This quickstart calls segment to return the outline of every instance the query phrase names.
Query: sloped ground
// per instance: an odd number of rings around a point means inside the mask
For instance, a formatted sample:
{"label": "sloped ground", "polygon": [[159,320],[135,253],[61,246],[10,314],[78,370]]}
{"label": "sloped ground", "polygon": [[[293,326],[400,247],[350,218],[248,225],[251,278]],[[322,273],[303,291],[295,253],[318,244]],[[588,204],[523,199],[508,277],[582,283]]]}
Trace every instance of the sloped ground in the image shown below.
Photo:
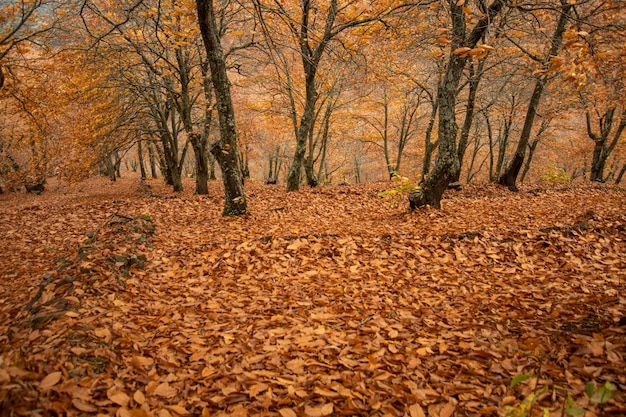
{"label": "sloped ground", "polygon": [[[471,186],[460,192],[450,192],[441,211],[428,209],[406,214],[406,206],[376,195],[391,183],[324,187],[286,194],[282,187],[247,184],[251,215],[246,218],[222,218],[219,185],[213,183],[209,197],[172,194],[158,179],[143,185],[133,177],[111,184],[99,178],[72,188],[57,184],[41,196],[0,195],[0,407],[2,415],[109,415],[128,416],[213,415],[322,416],[326,415],[451,416],[503,415],[533,392],[538,395],[537,416],[545,406],[558,416],[568,394],[591,415],[626,415],[625,332],[619,321],[626,313],[626,191],[602,186],[528,186],[515,195],[493,185]],[[606,404],[590,403],[583,390],[592,381],[597,390],[608,381],[619,390]],[[533,377],[511,388],[511,380],[524,373]]]}

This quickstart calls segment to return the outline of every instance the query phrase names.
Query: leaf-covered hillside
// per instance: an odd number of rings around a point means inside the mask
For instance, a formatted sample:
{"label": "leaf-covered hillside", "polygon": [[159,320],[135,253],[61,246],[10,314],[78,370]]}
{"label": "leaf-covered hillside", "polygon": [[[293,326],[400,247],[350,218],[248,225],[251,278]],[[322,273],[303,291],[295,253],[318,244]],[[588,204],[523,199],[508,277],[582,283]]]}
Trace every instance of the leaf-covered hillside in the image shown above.
{"label": "leaf-covered hillside", "polygon": [[282,188],[253,182],[246,185],[250,214],[241,218],[222,218],[221,192],[214,183],[208,197],[172,193],[157,180],[144,183],[130,177],[112,184],[98,178],[72,188],[51,184],[43,195],[0,195],[0,407],[2,415],[53,415],[182,416],[186,415],[343,416],[458,416],[505,415],[508,406],[519,412],[525,400],[537,396],[536,414],[545,407],[558,416],[569,394],[572,408],[588,409],[588,416],[626,414],[625,327],[619,323],[626,314],[626,191],[604,186],[527,186],[516,194],[494,185],[471,186],[446,194],[441,211],[427,208],[407,213],[404,198],[396,205],[376,193],[393,186],[387,183],[323,187],[286,194]]}

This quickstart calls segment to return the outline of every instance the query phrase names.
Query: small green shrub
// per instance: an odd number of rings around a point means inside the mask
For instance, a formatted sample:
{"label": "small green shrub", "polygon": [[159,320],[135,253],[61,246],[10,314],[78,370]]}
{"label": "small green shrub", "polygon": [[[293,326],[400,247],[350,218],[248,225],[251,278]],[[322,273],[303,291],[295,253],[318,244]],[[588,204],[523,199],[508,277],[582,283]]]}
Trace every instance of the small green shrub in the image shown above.
{"label": "small green shrub", "polygon": [[411,191],[415,189],[420,188],[417,185],[409,181],[408,177],[404,177],[394,173],[392,177],[392,181],[396,186],[392,189],[379,192],[378,195],[380,197],[384,197],[384,196],[401,194],[407,191]]}
{"label": "small green shrub", "polygon": [[[588,411],[596,411],[613,398],[617,392],[617,387],[608,381],[597,388],[594,382],[589,382],[585,387],[586,404],[586,408],[574,404],[575,400],[568,392],[566,396],[561,415],[574,417],[583,415]],[[553,390],[562,390],[565,388],[555,385],[546,385],[537,391],[536,389],[525,397],[519,405],[513,407],[509,406],[505,407],[506,417],[530,417],[534,406],[537,400],[551,388]],[[515,377],[511,382],[510,387],[513,388],[518,384],[535,376],[531,374],[522,374]],[[542,408],[542,417],[551,417],[550,411],[546,408]]]}
{"label": "small green shrub", "polygon": [[564,169],[553,166],[550,166],[548,172],[547,172],[540,176],[540,179],[545,182],[550,182],[554,183],[561,182],[571,182],[571,177]]}

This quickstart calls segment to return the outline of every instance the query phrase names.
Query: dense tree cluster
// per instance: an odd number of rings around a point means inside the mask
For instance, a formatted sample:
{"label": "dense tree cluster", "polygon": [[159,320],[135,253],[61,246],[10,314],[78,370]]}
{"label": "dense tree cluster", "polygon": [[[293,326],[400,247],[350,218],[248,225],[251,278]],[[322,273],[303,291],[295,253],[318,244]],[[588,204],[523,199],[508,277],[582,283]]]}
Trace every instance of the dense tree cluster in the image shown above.
{"label": "dense tree cluster", "polygon": [[624,50],[626,13],[619,0],[531,0],[524,2],[505,0],[376,1],[170,0],[82,0],[8,0],[0,6],[0,186],[4,190],[24,186],[29,190],[42,190],[47,176],[60,175],[74,181],[100,171],[115,180],[124,164],[146,176],[162,176],[176,190],[182,190],[182,177],[194,176],[198,195],[208,193],[207,181],[216,178],[216,164],[226,187],[225,215],[246,213],[243,178],[251,176],[273,183],[284,182],[288,191],[329,182],[360,182],[403,174],[420,185],[410,193],[411,206],[438,205],[449,183],[482,179],[498,182],[512,190],[529,176],[570,180],[580,177],[593,181],[621,181],[626,169],[624,83],[626,63]]}

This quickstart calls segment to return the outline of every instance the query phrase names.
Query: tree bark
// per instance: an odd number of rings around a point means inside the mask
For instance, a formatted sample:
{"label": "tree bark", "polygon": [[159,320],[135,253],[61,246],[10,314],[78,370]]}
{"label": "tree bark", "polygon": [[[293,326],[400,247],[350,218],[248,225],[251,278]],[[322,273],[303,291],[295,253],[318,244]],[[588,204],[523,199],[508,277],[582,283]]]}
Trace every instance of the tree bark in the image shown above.
{"label": "tree bark", "polygon": [[437,113],[438,111],[438,105],[435,99],[432,105],[431,114],[429,118],[429,122],[425,134],[425,145],[423,161],[422,174],[422,182],[427,177],[430,172],[432,157],[432,155],[438,144],[438,142],[433,143],[431,140]]}
{"label": "tree bark", "polygon": [[211,72],[211,78],[215,94],[219,117],[220,139],[212,145],[211,151],[221,168],[225,194],[223,215],[244,215],[247,211],[247,203],[244,191],[241,170],[239,163],[237,144],[237,136],[234,109],[230,89],[230,82],[228,78],[225,59],[219,37],[214,11],[213,0],[196,0],[199,24]]}
{"label": "tree bark", "polygon": [[141,178],[142,179],[146,179],[147,176],[146,171],[144,158],[143,151],[142,141],[141,140],[137,142],[138,161],[140,170]]}
{"label": "tree bark", "polygon": [[626,172],[626,162],[625,162],[622,167],[617,176],[615,182],[616,185],[620,184],[624,175]]}
{"label": "tree bark", "polygon": [[[462,167],[465,154],[467,148],[470,131],[473,122],[476,99],[479,84],[483,74],[484,60],[480,60],[477,65],[477,70],[474,69],[473,65],[470,65],[469,70],[469,91],[464,122],[461,131],[457,152],[458,153],[459,165]],[[460,178],[461,170],[459,169],[454,182],[458,182]]]}
{"label": "tree bark", "polygon": [[194,151],[195,165],[196,194],[201,195],[208,195],[209,166],[208,161],[207,142],[205,138],[203,141],[201,135],[197,133],[192,133],[188,136]]}
{"label": "tree bark", "polygon": [[157,170],[156,165],[156,161],[152,142],[148,142],[147,146],[148,150],[149,157],[149,161],[151,173],[151,177],[154,179],[158,178]]}

